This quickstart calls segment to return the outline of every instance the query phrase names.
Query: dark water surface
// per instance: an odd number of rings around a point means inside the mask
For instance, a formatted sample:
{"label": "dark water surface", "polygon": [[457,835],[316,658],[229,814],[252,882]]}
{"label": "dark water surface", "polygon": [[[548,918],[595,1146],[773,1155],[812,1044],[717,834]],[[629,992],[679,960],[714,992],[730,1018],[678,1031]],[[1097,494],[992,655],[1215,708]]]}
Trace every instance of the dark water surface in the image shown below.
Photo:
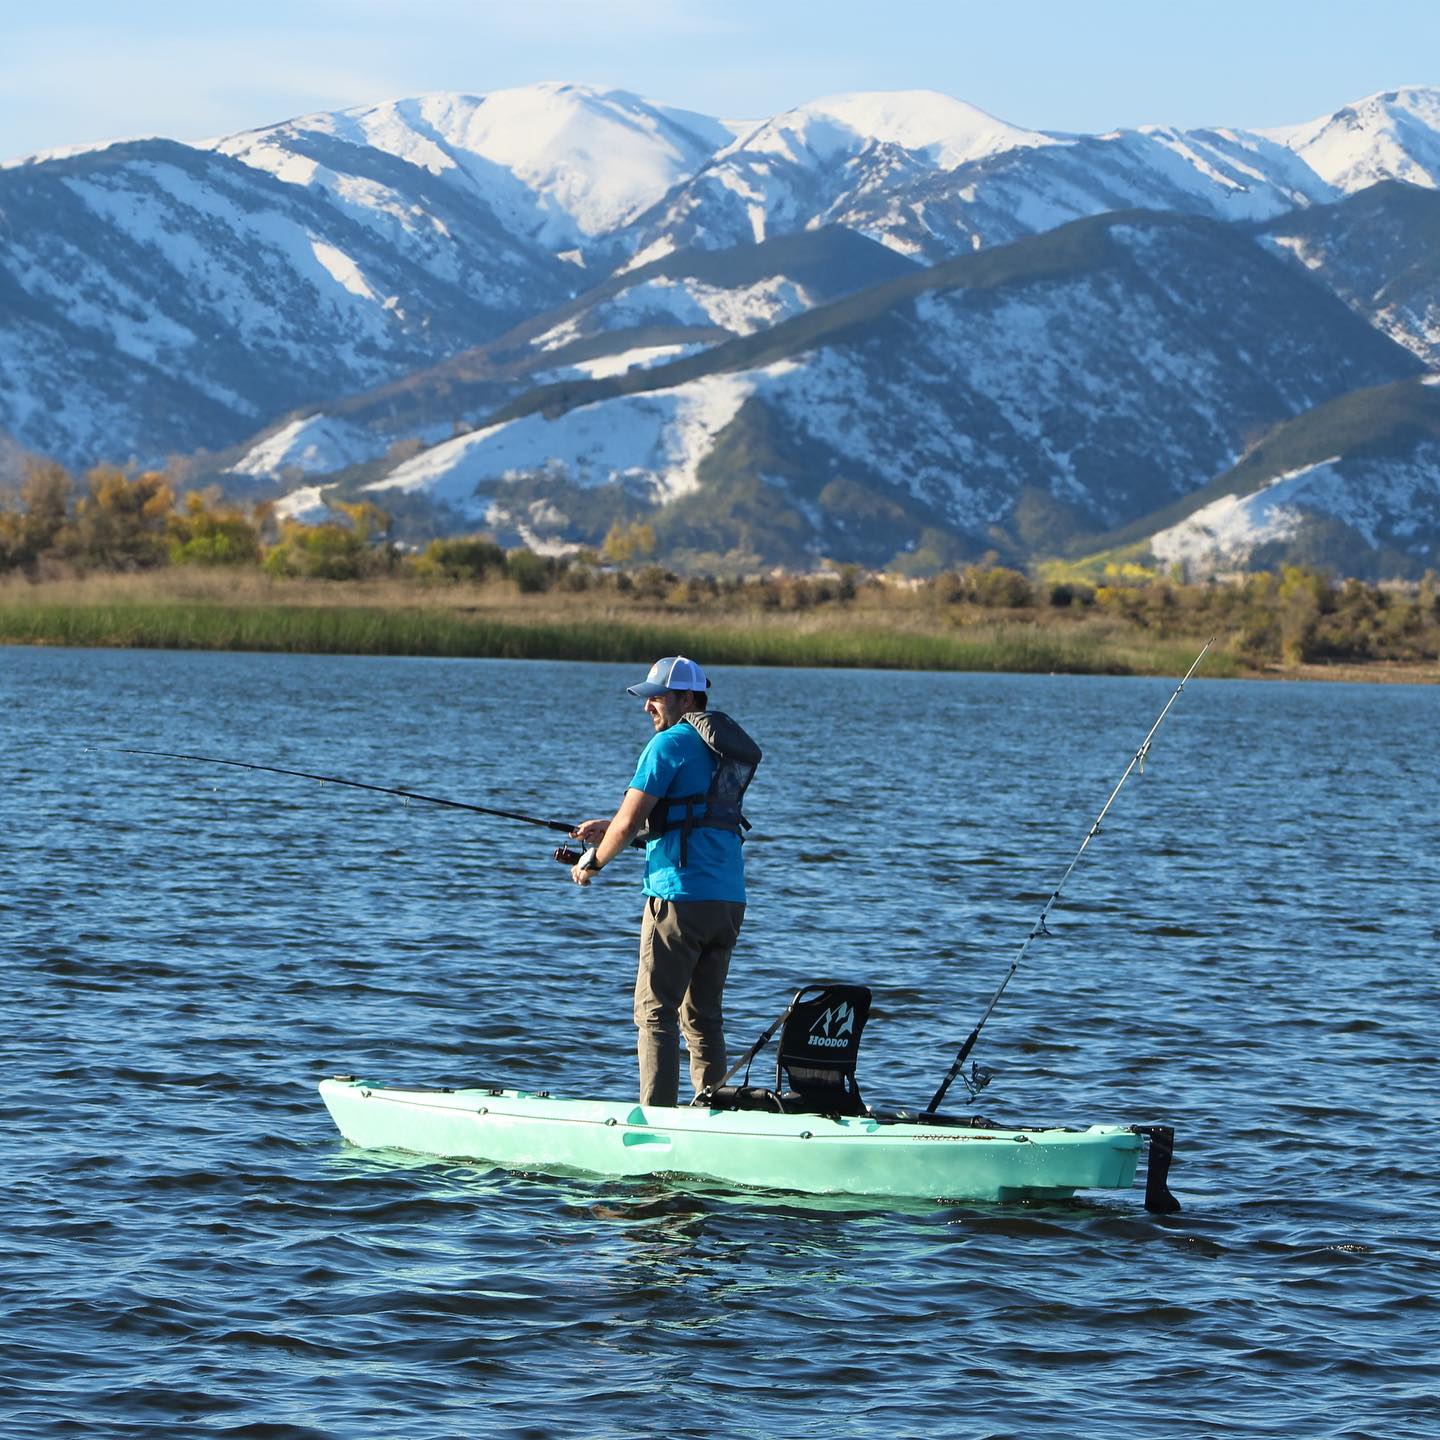
{"label": "dark water surface", "polygon": [[[0,649],[0,930],[6,1099],[0,1436],[462,1437],[1420,1436],[1440,1434],[1440,1190],[1436,1170],[1440,923],[1440,690],[1193,681],[1079,868],[976,1051],[997,1073],[984,1112],[1013,1122],[1172,1121],[1178,1217],[1148,1217],[1137,1191],[1037,1206],[888,1206],[727,1192],[714,1186],[527,1176],[346,1148],[313,1089],[334,1070],[426,1083],[491,1082],[589,1095],[634,1093],[629,997],[639,905],[636,863],[581,892],[551,860],[545,831],[300,780],[123,757],[103,748],[139,744],[315,770],[569,819],[610,812],[648,729],[610,666]],[[867,981],[877,994],[860,1073],[872,1102],[924,1103],[1172,686],[1155,680],[732,670],[719,676],[715,701],[743,718],[768,752],[751,795],[750,912],[727,998],[731,1043],[757,1034],[799,982],[822,975]]]}

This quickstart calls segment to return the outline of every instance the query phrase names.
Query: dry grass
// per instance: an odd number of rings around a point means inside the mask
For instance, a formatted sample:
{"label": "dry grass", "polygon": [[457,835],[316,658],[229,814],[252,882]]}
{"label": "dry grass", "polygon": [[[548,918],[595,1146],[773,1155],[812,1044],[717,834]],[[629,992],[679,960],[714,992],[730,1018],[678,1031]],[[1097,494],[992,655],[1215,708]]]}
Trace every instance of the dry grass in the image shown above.
{"label": "dry grass", "polygon": [[[475,585],[430,585],[394,578],[339,582],[275,578],[255,570],[175,567],[142,574],[98,574],[33,583],[12,576],[0,581],[0,642],[19,643],[640,661],[680,650],[699,650],[715,663],[962,670],[1161,674],[1183,673],[1204,637],[1161,637],[1112,614],[1042,608],[1008,613],[941,601],[921,591],[863,589],[853,601],[789,609],[759,606],[752,596],[707,597],[693,602],[644,600],[608,589],[521,595],[508,580]],[[1257,674],[1281,678],[1440,681],[1440,664],[1247,667],[1224,636],[1205,664],[1211,677]]]}

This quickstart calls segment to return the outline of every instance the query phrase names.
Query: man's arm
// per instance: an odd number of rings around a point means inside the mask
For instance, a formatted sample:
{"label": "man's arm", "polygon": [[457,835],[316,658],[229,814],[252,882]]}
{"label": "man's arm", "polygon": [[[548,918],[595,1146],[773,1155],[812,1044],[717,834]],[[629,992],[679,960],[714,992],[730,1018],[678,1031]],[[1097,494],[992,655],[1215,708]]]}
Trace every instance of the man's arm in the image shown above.
{"label": "man's arm", "polygon": [[[593,864],[583,869],[578,864],[572,868],[572,878],[578,884],[585,885],[596,872],[627,847],[639,832],[660,798],[642,791],[631,788],[626,790],[622,803],[598,842]],[[588,828],[598,826],[599,822],[591,821],[576,829],[582,841],[591,839],[583,832]]]}

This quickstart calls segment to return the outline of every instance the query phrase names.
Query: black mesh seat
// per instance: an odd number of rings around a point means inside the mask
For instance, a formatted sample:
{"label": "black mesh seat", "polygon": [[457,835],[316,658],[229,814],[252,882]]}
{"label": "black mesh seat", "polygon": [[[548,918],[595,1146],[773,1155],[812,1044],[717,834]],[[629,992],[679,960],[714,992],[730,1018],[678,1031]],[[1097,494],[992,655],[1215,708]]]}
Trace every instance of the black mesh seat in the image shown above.
{"label": "black mesh seat", "polygon": [[[785,1012],[729,1070],[723,1082],[700,1093],[693,1103],[719,1109],[764,1109],[787,1113],[854,1115],[866,1113],[855,1076],[860,1041],[871,1003],[871,992],[864,986],[820,982],[800,989]],[[750,1064],[780,1028],[774,1089],[749,1085]],[[726,1083],[743,1065],[747,1074],[739,1086]]]}

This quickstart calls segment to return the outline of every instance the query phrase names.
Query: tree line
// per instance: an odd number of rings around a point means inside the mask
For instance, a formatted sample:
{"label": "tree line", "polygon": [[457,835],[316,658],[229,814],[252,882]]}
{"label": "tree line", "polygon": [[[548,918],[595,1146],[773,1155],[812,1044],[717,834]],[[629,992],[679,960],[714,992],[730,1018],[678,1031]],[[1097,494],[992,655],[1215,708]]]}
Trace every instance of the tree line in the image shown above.
{"label": "tree line", "polygon": [[[131,475],[115,466],[96,466],[78,483],[57,463],[32,465],[14,497],[0,499],[0,574],[19,572],[36,581],[83,573],[147,571],[169,566],[257,567],[274,576],[342,581],[391,576],[453,582],[508,579],[526,594],[551,589],[573,562],[543,557],[523,548],[506,550],[489,537],[477,535],[436,539],[417,552],[394,543],[390,517],[372,502],[328,501],[334,519],[312,524],[278,516],[273,501],[247,507],[226,501],[215,489],[178,494],[169,477],[157,470]],[[635,564],[654,551],[654,533],[647,524],[615,526],[600,552],[580,552],[575,565]]]}
{"label": "tree line", "polygon": [[228,502],[215,491],[178,493],[163,472],[96,467],[79,484],[58,464],[33,466],[14,498],[0,503],[0,573],[18,573],[37,581],[87,573],[154,570],[169,566],[249,567],[274,575],[334,582],[388,577],[430,585],[504,583],[524,595],[596,591],[651,607],[807,612],[833,607],[915,613],[934,624],[964,624],[978,614],[1000,614],[1053,624],[1094,617],[1164,638],[1224,633],[1242,658],[1254,664],[1384,660],[1432,661],[1440,657],[1440,600],[1434,573],[1406,588],[1335,579],[1302,566],[1251,574],[1227,583],[1182,583],[1135,566],[1111,567],[1100,582],[1046,581],[998,564],[995,556],[922,578],[882,576],[845,564],[821,574],[748,577],[682,576],[655,562],[654,532],[643,521],[616,525],[599,548],[556,557],[503,546],[487,535],[442,537],[414,550],[395,543],[388,515],[371,502],[329,502],[335,518],[313,525],[277,516],[272,502],[247,507]]}

